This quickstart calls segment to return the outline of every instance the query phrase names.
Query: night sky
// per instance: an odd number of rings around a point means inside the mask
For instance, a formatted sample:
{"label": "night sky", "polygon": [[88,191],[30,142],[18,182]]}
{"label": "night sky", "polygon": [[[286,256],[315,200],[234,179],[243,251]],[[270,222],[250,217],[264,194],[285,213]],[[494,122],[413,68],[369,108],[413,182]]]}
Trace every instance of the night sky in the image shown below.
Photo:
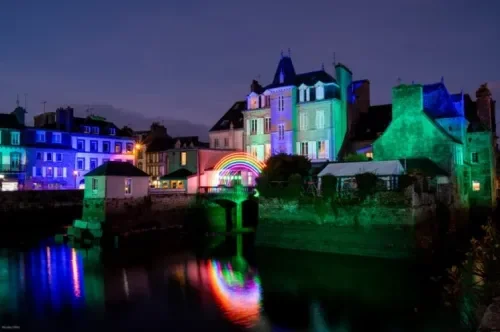
{"label": "night sky", "polygon": [[274,73],[281,51],[290,49],[296,72],[319,70],[323,62],[330,73],[334,51],[338,61],[350,67],[356,79],[370,79],[372,104],[389,102],[392,87],[399,77],[405,82],[433,83],[444,77],[448,90],[473,93],[480,83],[488,82],[496,99],[500,98],[500,0],[422,0],[418,1],[374,0],[341,1],[333,0],[293,1],[167,0],[97,0],[75,1],[51,0],[1,0],[0,8],[0,112],[12,111],[18,92],[23,105],[26,92],[29,117],[42,111],[42,100],[47,100],[47,111],[63,104],[80,105],[94,104],[141,113],[121,121],[137,123],[142,117],[186,120],[210,127],[235,101],[245,99],[251,80],[260,76],[261,83],[268,83]]}

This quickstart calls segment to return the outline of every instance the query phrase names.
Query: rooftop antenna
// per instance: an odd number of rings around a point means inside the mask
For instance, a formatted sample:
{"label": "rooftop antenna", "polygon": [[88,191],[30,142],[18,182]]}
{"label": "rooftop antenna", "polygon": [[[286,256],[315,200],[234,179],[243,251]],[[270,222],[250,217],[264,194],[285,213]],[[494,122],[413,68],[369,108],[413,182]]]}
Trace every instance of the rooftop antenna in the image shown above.
{"label": "rooftop antenna", "polygon": [[27,110],[27,93],[24,94],[25,100],[25,110]]}
{"label": "rooftop antenna", "polygon": [[46,105],[47,101],[43,101],[41,102],[43,105],[43,113],[47,112],[46,111]]}
{"label": "rooftop antenna", "polygon": [[325,69],[324,63],[323,62],[321,68],[323,72]]}
{"label": "rooftop antenna", "polygon": [[20,106],[19,95],[18,93],[17,95],[16,104],[18,108]]}
{"label": "rooftop antenna", "polygon": [[402,80],[399,76],[397,80],[398,85],[401,85],[402,81]]}
{"label": "rooftop antenna", "polygon": [[281,58],[285,57],[284,56],[283,50],[281,50]]}

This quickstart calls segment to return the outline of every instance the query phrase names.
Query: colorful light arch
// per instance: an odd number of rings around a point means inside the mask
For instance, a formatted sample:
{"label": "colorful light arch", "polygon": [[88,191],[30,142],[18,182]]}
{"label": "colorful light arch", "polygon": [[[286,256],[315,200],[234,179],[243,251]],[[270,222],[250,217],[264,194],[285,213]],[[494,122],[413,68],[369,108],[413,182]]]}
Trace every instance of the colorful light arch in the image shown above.
{"label": "colorful light arch", "polygon": [[230,264],[221,264],[220,262],[212,260],[207,262],[207,267],[210,285],[216,301],[218,302],[225,315],[234,323],[248,327],[254,326],[260,320],[260,312],[261,292],[260,279],[256,273],[251,273],[244,275],[233,270]]}
{"label": "colorful light arch", "polygon": [[226,176],[233,172],[240,171],[247,171],[253,173],[255,178],[259,176],[262,172],[265,166],[265,164],[252,155],[244,152],[236,152],[229,154],[220,159],[218,163],[214,166],[214,170],[218,172],[219,177]]}

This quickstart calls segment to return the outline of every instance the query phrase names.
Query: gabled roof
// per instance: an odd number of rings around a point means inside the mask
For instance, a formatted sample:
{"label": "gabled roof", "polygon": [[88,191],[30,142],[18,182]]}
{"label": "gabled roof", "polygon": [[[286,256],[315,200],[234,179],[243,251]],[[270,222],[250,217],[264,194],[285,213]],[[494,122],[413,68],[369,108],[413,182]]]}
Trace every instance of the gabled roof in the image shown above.
{"label": "gabled roof", "polygon": [[230,128],[230,124],[232,123],[234,129],[243,129],[243,115],[242,111],[244,111],[247,107],[246,101],[236,101],[232,106],[217,122],[209,131],[209,132],[229,130]]}
{"label": "gabled roof", "polygon": [[149,177],[149,175],[133,165],[127,162],[121,162],[109,161],[89,172],[84,177],[107,176],[112,176],[135,177]]}
{"label": "gabled roof", "polygon": [[4,114],[0,114],[0,128],[19,129],[21,129],[25,127],[19,123],[15,115],[13,114],[8,114],[2,113]]}
{"label": "gabled roof", "polygon": [[177,179],[184,179],[194,174],[194,173],[184,168],[182,168],[175,171],[161,177],[160,180]]}
{"label": "gabled roof", "polygon": [[423,85],[423,104],[425,111],[430,117],[434,119],[439,118],[462,117],[464,116],[462,110],[456,108],[453,98],[450,95],[443,82],[438,83],[430,84]]}
{"label": "gabled roof", "polygon": [[[270,89],[279,87],[290,86],[300,86],[301,84],[305,84],[309,86],[313,86],[319,81],[320,81],[326,84],[329,83],[336,83],[336,80],[329,74],[323,70],[308,72],[309,73],[296,74],[291,58],[288,56],[282,56],[278,64],[272,83],[265,87],[264,89]],[[283,74],[283,83],[280,79]]]}

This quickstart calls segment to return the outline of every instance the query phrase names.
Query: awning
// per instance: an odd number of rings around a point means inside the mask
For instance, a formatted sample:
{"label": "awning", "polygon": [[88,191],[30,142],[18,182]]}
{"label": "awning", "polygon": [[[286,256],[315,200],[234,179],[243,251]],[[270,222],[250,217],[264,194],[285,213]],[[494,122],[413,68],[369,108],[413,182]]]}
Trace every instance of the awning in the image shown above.
{"label": "awning", "polygon": [[369,172],[380,176],[385,175],[399,175],[403,173],[404,169],[401,163],[397,159],[392,161],[375,161],[357,162],[335,163],[331,163],[326,166],[318,175],[319,178],[325,175],[333,175],[337,177],[345,177],[354,176],[357,174]]}

